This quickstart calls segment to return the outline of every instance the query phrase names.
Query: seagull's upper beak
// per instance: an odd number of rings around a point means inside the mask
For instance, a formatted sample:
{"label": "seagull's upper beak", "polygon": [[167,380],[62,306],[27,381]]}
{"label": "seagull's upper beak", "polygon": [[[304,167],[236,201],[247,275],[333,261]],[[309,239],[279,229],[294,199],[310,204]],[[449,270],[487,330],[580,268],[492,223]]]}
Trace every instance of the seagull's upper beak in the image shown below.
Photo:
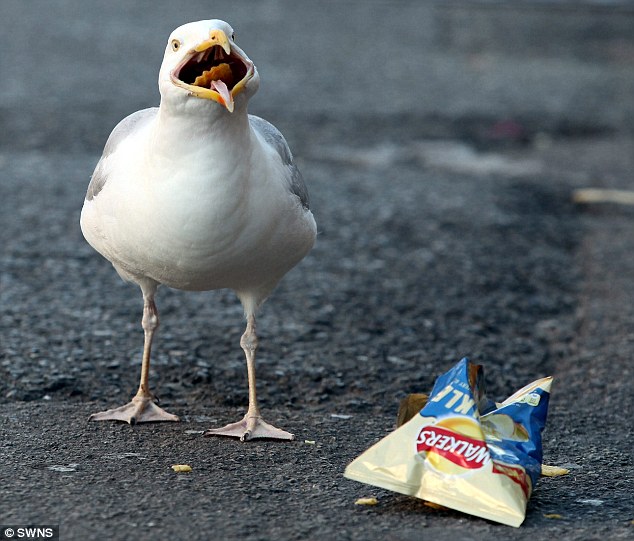
{"label": "seagull's upper beak", "polygon": [[222,30],[211,30],[209,38],[198,45],[194,47],[194,51],[198,52],[202,52],[213,47],[217,45],[221,46],[224,51],[227,55],[230,55],[231,51],[230,41],[226,35]]}
{"label": "seagull's upper beak", "polygon": [[231,45],[231,41],[222,30],[215,29],[210,31],[209,38],[196,45],[186,54],[184,58],[170,74],[172,83],[189,91],[191,95],[205,99],[210,99],[224,106],[231,113],[234,109],[234,97],[243,90],[246,84],[254,76],[254,65],[238,47]]}

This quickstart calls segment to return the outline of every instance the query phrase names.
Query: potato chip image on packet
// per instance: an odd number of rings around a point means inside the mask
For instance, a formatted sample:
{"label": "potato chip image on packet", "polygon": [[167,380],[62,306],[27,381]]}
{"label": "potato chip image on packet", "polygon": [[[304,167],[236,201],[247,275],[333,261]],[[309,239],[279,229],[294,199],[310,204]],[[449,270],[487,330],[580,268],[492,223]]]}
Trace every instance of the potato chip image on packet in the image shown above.
{"label": "potato chip image on packet", "polygon": [[488,399],[485,394],[482,367],[464,358],[449,371],[438,378],[426,404],[418,414],[363,453],[346,468],[344,476],[350,479],[420,498],[443,506],[518,528],[524,520],[528,500],[541,472],[542,450],[541,434],[546,422],[552,377],[537,380],[522,388],[499,405]]}

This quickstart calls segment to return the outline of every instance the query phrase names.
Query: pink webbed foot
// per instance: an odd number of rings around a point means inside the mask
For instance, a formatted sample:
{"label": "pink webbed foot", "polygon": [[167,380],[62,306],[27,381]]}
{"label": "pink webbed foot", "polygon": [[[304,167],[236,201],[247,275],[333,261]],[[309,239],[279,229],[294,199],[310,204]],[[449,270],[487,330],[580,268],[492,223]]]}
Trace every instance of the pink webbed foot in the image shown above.
{"label": "pink webbed foot", "polygon": [[295,436],[289,432],[279,429],[264,421],[260,415],[251,415],[247,414],[241,421],[229,424],[222,428],[215,429],[211,429],[205,432],[204,436],[223,436],[236,437],[243,441],[259,438],[286,440],[294,440]]}
{"label": "pink webbed foot", "polygon": [[100,421],[113,420],[126,422],[132,425],[137,423],[169,421],[179,421],[178,416],[168,413],[157,405],[151,397],[143,397],[135,396],[132,401],[123,406],[94,414],[89,417],[89,421]]}

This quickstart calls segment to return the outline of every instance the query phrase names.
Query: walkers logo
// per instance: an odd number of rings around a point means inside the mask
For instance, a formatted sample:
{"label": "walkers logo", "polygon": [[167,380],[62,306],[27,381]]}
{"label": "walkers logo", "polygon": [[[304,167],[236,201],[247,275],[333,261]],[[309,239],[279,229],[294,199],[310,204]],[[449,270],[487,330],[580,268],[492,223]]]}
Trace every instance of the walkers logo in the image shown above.
{"label": "walkers logo", "polygon": [[416,449],[418,453],[423,455],[428,463],[436,469],[444,473],[453,474],[467,473],[464,471],[482,468],[490,461],[490,455],[479,425],[470,418],[462,417],[450,417],[442,419],[435,424],[425,426],[420,430],[416,442]]}

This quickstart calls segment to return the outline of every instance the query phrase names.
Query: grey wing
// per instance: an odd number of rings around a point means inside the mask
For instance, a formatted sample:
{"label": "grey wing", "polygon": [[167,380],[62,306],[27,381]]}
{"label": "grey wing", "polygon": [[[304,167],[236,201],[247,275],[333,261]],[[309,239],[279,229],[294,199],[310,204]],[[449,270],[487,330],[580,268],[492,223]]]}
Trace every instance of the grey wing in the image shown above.
{"label": "grey wing", "polygon": [[141,110],[131,114],[116,125],[109,137],[105,145],[103,153],[94,171],[86,193],[86,200],[90,201],[97,196],[104,186],[107,178],[103,170],[104,160],[115,151],[120,142],[136,129],[152,119],[157,115],[158,108],[154,107]]}
{"label": "grey wing", "polygon": [[277,128],[267,121],[254,115],[249,115],[249,121],[252,128],[269,144],[277,151],[283,164],[289,167],[290,173],[289,191],[299,198],[302,205],[305,209],[309,209],[309,197],[307,187],[299,170],[294,163],[291,151],[286,141]]}

